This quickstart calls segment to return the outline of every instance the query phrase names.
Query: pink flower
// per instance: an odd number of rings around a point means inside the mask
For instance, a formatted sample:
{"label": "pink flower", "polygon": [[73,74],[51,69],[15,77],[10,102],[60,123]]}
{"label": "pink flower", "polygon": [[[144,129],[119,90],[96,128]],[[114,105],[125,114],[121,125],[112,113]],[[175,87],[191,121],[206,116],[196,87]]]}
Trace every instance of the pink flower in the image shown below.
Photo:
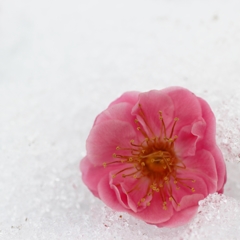
{"label": "pink flower", "polygon": [[82,179],[93,194],[114,210],[128,213],[150,224],[154,224],[159,227],[174,227],[187,223],[196,214],[198,207],[198,202],[210,194],[215,192],[222,193],[226,178],[226,169],[222,154],[216,144],[215,137],[215,117],[208,104],[203,100],[184,88],[176,87],[171,87],[160,91],[154,90],[145,93],[127,92],[110,104],[108,108],[97,116],[92,129],[87,140],[87,155],[81,162]]}

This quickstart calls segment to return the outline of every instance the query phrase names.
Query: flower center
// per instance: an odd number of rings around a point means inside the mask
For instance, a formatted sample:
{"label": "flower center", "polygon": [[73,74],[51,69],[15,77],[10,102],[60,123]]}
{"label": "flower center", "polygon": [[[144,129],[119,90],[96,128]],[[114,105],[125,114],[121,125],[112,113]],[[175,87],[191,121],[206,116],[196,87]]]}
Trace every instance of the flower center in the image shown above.
{"label": "flower center", "polygon": [[[160,132],[159,136],[156,136],[149,125],[145,114],[140,104],[139,105],[139,114],[144,122],[145,130],[137,119],[135,121],[137,128],[145,138],[142,142],[137,144],[132,139],[130,142],[131,147],[126,148],[118,146],[116,148],[117,151],[121,150],[128,151],[129,155],[123,155],[115,153],[114,152],[113,157],[120,160],[113,161],[108,163],[104,162],[102,166],[106,167],[111,164],[125,164],[126,168],[123,169],[112,175],[114,179],[117,175],[121,174],[122,178],[132,177],[136,179],[136,185],[127,193],[141,189],[139,180],[145,177],[147,177],[150,181],[147,191],[143,197],[139,199],[138,206],[142,205],[148,197],[154,194],[158,194],[162,202],[164,211],[167,209],[167,200],[175,202],[175,204],[179,206],[179,204],[173,195],[174,190],[173,187],[178,190],[182,187],[190,189],[192,193],[196,191],[194,188],[185,183],[190,181],[194,183],[194,179],[179,178],[179,169],[186,170],[186,167],[182,161],[176,156],[174,149],[174,143],[177,139],[176,134],[173,138],[174,129],[176,124],[179,119],[178,118],[174,118],[170,134],[167,136],[165,124],[161,111],[159,111],[160,127]],[[150,206],[150,201],[147,201],[146,206]],[[128,168],[126,164],[130,164]]]}

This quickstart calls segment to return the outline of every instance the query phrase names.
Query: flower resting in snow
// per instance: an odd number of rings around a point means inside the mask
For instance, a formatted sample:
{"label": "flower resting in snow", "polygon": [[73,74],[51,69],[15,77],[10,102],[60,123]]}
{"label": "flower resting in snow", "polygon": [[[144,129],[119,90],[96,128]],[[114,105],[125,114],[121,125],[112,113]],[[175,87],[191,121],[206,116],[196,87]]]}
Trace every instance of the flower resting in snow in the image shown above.
{"label": "flower resting in snow", "polygon": [[159,91],[155,90],[143,93],[133,92],[124,93],[121,97],[111,103],[107,109],[97,116],[92,129],[87,140],[87,154],[81,162],[80,166],[83,180],[93,194],[114,210],[126,212],[148,223],[161,227],[174,227],[187,223],[196,214],[198,207],[198,202],[211,193],[217,192],[222,193],[226,178],[226,170],[224,160],[215,140],[215,117],[207,103],[186,89],[178,87],[171,87]]}

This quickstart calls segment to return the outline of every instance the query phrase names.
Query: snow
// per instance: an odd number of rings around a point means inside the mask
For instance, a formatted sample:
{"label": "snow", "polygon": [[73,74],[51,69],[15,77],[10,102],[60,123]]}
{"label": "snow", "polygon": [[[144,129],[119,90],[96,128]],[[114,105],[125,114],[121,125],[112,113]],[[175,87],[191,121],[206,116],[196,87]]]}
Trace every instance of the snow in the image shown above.
{"label": "snow", "polygon": [[[100,1],[54,0],[31,1],[1,0],[0,5],[0,195],[0,240],[59,239],[83,240],[100,239],[145,239],[238,239],[240,232],[240,199],[239,166],[240,96],[240,57],[240,2],[232,0],[227,1],[153,0],[126,0],[118,1],[104,0]],[[175,229],[159,228],[140,221],[126,214],[112,211],[99,200],[94,198],[82,182],[79,170],[79,161],[85,154],[85,141],[97,114],[122,93],[130,90],[147,91],[151,89],[159,89],[175,85],[186,87],[209,102],[217,118],[217,140],[227,162],[228,172],[228,180],[224,195],[214,194],[200,202],[199,213],[189,224]]]}

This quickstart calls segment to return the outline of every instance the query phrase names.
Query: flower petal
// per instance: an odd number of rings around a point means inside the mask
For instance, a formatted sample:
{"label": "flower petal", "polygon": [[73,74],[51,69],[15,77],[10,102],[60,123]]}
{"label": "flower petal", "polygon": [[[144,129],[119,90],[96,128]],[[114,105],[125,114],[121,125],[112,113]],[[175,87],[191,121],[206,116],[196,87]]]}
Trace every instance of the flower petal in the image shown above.
{"label": "flower petal", "polygon": [[119,103],[111,105],[111,106],[98,115],[94,123],[94,125],[96,125],[105,121],[110,120],[119,120],[130,123],[135,129],[136,127],[136,125],[134,121],[135,120],[134,116],[131,115],[131,112],[133,105],[125,102],[121,102],[123,103]]}
{"label": "flower petal", "polygon": [[167,221],[172,217],[173,213],[173,207],[170,205],[165,211],[163,208],[162,201],[159,193],[154,193],[150,206],[145,208],[143,211],[135,213],[135,212],[128,211],[129,213],[137,218],[141,219],[150,224],[156,224],[161,223]]}
{"label": "flower petal", "polygon": [[[188,223],[196,214],[198,210],[198,205],[192,206],[193,207],[189,207],[179,212],[174,212],[172,218],[165,222],[164,223],[156,224],[159,227],[178,227],[183,225],[184,224]],[[197,195],[196,198],[198,198]]]}
{"label": "flower petal", "polygon": [[202,109],[202,113],[203,117],[207,123],[208,128],[207,129],[205,133],[204,140],[204,148],[210,151],[211,151],[212,154],[215,160],[216,167],[218,176],[217,187],[217,191],[220,193],[224,192],[223,191],[223,187],[226,181],[226,175],[227,177],[225,163],[221,152],[216,144],[215,138],[216,126],[216,121],[214,115],[211,110],[208,104],[203,99],[199,98],[199,101],[201,105]]}
{"label": "flower petal", "polygon": [[123,121],[117,120],[109,120],[99,123],[93,127],[87,140],[87,147],[86,145],[88,157],[91,162],[96,165],[102,165],[104,161],[106,163],[117,160],[113,158],[113,154],[115,153],[124,155],[129,154],[129,151],[123,150],[116,150],[117,145],[118,146],[126,148],[127,147],[131,147],[130,142],[131,139],[136,140],[136,132],[133,128],[131,124]]}
{"label": "flower petal", "polygon": [[[208,189],[208,193],[212,193],[216,191],[217,191],[217,172],[215,162],[215,160],[212,155],[209,151],[203,149],[196,152],[195,156],[185,158],[184,161],[185,166],[186,164],[186,169],[188,176],[189,174],[193,177],[191,178],[201,177],[206,183],[206,189]],[[182,171],[182,175],[187,174]],[[196,180],[196,185],[198,184]]]}
{"label": "flower petal", "polygon": [[121,211],[126,212],[126,207],[125,209],[119,201],[116,201],[116,194],[114,190],[115,189],[110,188],[109,181],[109,175],[107,175],[103,177],[98,184],[98,191],[100,199],[108,206],[113,209],[117,211]]}
{"label": "flower petal", "polygon": [[199,146],[200,144],[202,147],[202,140],[204,136],[206,125],[204,118],[200,120],[195,122],[191,125],[187,125],[181,128],[180,132],[178,134],[178,138],[175,142],[175,148],[178,155],[183,159],[184,157],[191,156],[195,155],[196,148],[201,149]]}
{"label": "flower petal", "polygon": [[80,170],[82,173],[82,178],[83,182],[87,185],[91,192],[97,197],[99,197],[99,195],[97,191],[97,186],[100,180],[101,179],[106,175],[108,175],[110,171],[112,171],[118,166],[110,166],[106,168],[105,168],[102,166],[94,166],[89,160],[87,156],[80,161]]}
{"label": "flower petal", "polygon": [[197,97],[191,92],[188,90],[183,88],[177,87],[172,87],[170,88],[164,89],[163,92],[168,95],[171,99],[173,103],[174,109],[174,117],[178,117],[180,119],[179,120],[176,125],[175,130],[175,134],[178,134],[179,131],[183,126],[190,125],[198,120],[202,117],[202,112],[200,104]]}
{"label": "flower petal", "polygon": [[[159,119],[159,111],[162,111],[162,113],[164,117],[165,125],[168,126],[172,123],[173,119],[174,110],[174,106],[172,101],[170,97],[166,94],[165,94],[161,91],[153,90],[148,92],[139,94],[139,99],[135,106],[134,106],[132,110],[132,114],[135,115],[150,137],[153,137],[153,135],[159,135],[160,131],[161,123]],[[142,114],[141,115],[141,109],[144,112],[145,117],[146,121],[144,121],[144,118]],[[140,104],[141,104],[141,108],[140,110],[139,105]]]}
{"label": "flower petal", "polygon": [[123,94],[109,105],[109,107],[110,107],[116,104],[121,103],[123,102],[128,103],[132,105],[135,105],[138,99],[139,93],[140,92],[134,91],[128,91],[130,92],[126,92]]}
{"label": "flower petal", "polygon": [[196,143],[198,139],[199,138],[191,133],[192,126],[188,125],[186,126],[184,126],[180,131],[178,135],[178,139],[177,139],[174,144],[176,153],[181,157],[179,158],[183,159],[188,156],[192,156],[195,154],[196,148]]}

